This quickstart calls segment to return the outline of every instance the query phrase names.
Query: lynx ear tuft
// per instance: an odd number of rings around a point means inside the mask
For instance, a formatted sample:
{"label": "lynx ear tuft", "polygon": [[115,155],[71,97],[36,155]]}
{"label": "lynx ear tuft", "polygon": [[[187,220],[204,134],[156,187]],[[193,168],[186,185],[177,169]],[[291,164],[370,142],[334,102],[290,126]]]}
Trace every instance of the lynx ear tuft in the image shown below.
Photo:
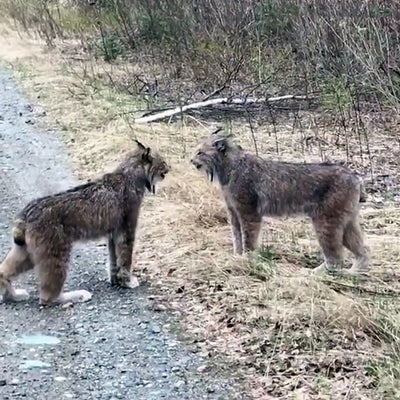
{"label": "lynx ear tuft", "polygon": [[150,162],[152,161],[152,158],[150,154],[151,150],[149,146],[147,149],[146,147],[142,155],[142,160],[144,160]]}
{"label": "lynx ear tuft", "polygon": [[213,142],[213,147],[216,148],[217,151],[223,153],[227,150],[228,145],[227,140],[227,138],[223,137],[218,139]]}
{"label": "lynx ear tuft", "polygon": [[135,142],[137,143],[139,149],[144,150],[146,149],[145,146],[136,139],[135,138]]}
{"label": "lynx ear tuft", "polygon": [[215,130],[215,131],[211,133],[211,135],[215,135],[222,131],[223,129],[224,128],[220,127],[219,128]]}

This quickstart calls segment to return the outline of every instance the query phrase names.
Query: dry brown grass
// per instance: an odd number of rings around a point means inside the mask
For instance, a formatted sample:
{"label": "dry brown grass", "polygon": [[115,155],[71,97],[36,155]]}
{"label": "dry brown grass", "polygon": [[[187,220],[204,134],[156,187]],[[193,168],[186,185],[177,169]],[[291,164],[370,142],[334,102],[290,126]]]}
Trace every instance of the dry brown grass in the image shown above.
{"label": "dry brown grass", "polygon": [[[107,170],[118,160],[120,152],[132,147],[131,137],[136,137],[166,154],[173,169],[164,186],[156,196],[147,198],[143,210],[136,254],[138,272],[151,283],[155,305],[163,305],[181,318],[196,351],[208,357],[221,357],[248,378],[254,398],[333,399],[390,399],[400,395],[399,372],[391,363],[399,344],[400,318],[399,295],[400,227],[400,207],[389,199],[399,194],[393,188],[385,193],[379,191],[369,197],[370,201],[363,209],[363,222],[372,257],[373,277],[368,281],[311,278],[309,269],[318,265],[320,254],[310,224],[304,219],[267,220],[263,233],[263,250],[246,258],[231,255],[230,232],[223,203],[217,189],[189,166],[188,157],[199,138],[214,127],[209,123],[206,129],[186,119],[174,124],[154,124],[150,126],[133,126],[129,112],[139,106],[130,98],[93,79],[110,67],[97,61],[95,66],[88,60],[76,60],[59,50],[46,50],[39,41],[18,36],[3,25],[0,43],[0,58],[8,62],[31,98],[47,111],[46,122],[62,130],[78,175],[85,178]],[[279,126],[279,154],[277,154],[272,126],[258,127],[256,135],[260,153],[287,160],[346,159],[346,146],[337,142],[337,132],[313,126],[293,130],[293,123],[289,120]],[[398,149],[397,138],[382,131],[375,131],[370,143],[374,157],[373,173],[397,177],[399,172],[391,154]],[[358,137],[350,136],[339,140],[348,141],[353,165],[361,169],[370,169],[369,161],[360,157]],[[236,124],[234,130],[245,148],[253,148],[251,133],[247,126]],[[83,71],[93,80],[81,78]],[[59,47],[65,50],[70,44],[64,44]]]}

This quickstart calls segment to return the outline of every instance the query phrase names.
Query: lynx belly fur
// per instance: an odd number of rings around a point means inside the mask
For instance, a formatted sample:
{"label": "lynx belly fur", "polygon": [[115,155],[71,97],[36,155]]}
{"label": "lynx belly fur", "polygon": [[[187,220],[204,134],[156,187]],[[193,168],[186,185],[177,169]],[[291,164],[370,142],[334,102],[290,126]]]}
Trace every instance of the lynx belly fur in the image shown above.
{"label": "lynx belly fur", "polygon": [[12,288],[11,279],[24,272],[36,268],[40,283],[40,304],[50,304],[88,301],[92,295],[84,289],[63,293],[63,286],[66,278],[73,242],[108,236],[111,284],[131,288],[138,285],[137,279],[131,276],[132,253],[137,223],[142,200],[146,189],[154,192],[156,183],[163,180],[168,171],[168,166],[162,157],[137,142],[138,148],[127,156],[115,171],[105,175],[100,179],[57,194],[31,201],[16,217],[12,234],[14,242],[12,248],[0,266],[0,293],[5,301],[20,301],[28,298],[28,294],[25,290]]}
{"label": "lynx belly fur", "polygon": [[353,265],[347,272],[351,274],[363,274],[369,271],[369,261],[359,221],[360,202],[364,201],[361,185],[362,181],[358,175],[342,165],[322,163],[291,163],[270,161],[243,150],[229,138],[219,133],[215,133],[202,142],[195,151],[191,161],[197,169],[202,170],[211,181],[217,179],[222,189],[231,224],[234,250],[238,254],[255,249],[261,226],[263,216],[281,216],[299,214],[305,214],[311,218],[324,258],[324,263],[313,271],[320,273],[333,273],[341,270],[343,247],[349,249],[355,257]]}

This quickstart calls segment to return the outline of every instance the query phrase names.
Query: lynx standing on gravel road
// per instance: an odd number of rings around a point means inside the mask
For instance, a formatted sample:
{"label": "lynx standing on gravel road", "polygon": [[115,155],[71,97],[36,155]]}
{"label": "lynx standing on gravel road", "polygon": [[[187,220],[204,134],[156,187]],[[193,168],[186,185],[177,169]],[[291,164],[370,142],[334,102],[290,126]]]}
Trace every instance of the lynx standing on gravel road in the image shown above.
{"label": "lynx standing on gravel road", "polygon": [[14,289],[9,279],[36,267],[40,281],[40,303],[47,304],[88,301],[92,294],[84,290],[61,292],[65,281],[73,243],[80,240],[85,240],[108,236],[109,240],[110,270],[111,284],[131,288],[138,286],[137,278],[131,276],[132,253],[140,207],[146,188],[154,193],[156,183],[163,180],[168,171],[168,166],[162,157],[137,142],[139,148],[127,156],[115,171],[105,175],[100,179],[74,188],[64,192],[32,201],[17,215],[13,230],[13,246],[0,267],[0,293],[5,301],[20,301],[29,298],[28,293],[22,289]]}
{"label": "lynx standing on gravel road", "polygon": [[370,270],[366,247],[364,245],[359,220],[359,203],[364,200],[361,190],[361,179],[349,169],[340,165],[321,163],[303,164],[269,161],[243,150],[222,134],[214,133],[201,144],[194,153],[191,161],[197,169],[203,170],[211,181],[217,178],[221,186],[230,218],[235,253],[240,253],[255,249],[261,226],[263,216],[279,216],[295,214],[306,214],[311,218],[323,253],[325,262],[315,269],[315,273],[331,273],[340,271],[343,249],[343,245],[354,254],[355,260],[348,272],[352,274],[366,273]]}

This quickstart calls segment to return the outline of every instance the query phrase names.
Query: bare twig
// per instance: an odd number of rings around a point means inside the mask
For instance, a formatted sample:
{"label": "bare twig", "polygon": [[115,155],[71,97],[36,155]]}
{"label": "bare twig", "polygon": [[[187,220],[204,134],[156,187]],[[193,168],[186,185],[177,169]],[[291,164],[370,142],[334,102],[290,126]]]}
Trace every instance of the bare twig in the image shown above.
{"label": "bare twig", "polygon": [[243,59],[243,55],[238,62],[235,68],[231,71],[230,72],[222,85],[204,98],[202,101],[206,101],[210,99],[211,97],[215,96],[223,91],[231,81],[234,76],[239,72],[240,68],[243,63],[244,57]]}
{"label": "bare twig", "polygon": [[254,132],[252,121],[252,117],[248,109],[246,107],[246,110],[248,118],[251,134],[254,145],[256,155],[258,156],[258,148]]}

